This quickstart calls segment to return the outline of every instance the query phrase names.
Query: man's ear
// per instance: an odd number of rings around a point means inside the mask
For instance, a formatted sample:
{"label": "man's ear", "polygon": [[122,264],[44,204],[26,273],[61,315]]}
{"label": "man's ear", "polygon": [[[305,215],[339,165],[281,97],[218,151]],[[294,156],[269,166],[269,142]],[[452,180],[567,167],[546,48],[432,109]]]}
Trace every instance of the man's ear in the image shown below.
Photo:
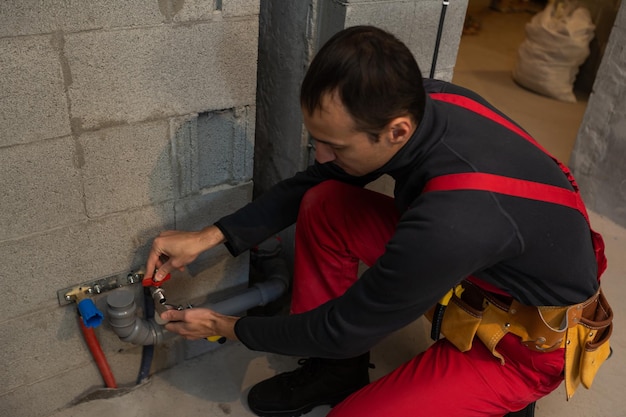
{"label": "man's ear", "polygon": [[408,141],[413,134],[417,126],[410,116],[402,116],[394,119],[389,123],[388,128],[388,138],[391,144],[397,144],[402,145]]}

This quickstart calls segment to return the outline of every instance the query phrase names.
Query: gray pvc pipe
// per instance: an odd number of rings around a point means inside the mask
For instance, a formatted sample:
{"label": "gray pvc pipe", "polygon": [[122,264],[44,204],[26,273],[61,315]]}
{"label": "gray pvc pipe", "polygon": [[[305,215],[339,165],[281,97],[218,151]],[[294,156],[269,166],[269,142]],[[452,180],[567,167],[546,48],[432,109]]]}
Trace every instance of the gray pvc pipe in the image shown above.
{"label": "gray pvc pipe", "polygon": [[153,320],[146,320],[141,318],[136,315],[136,311],[137,307],[134,298],[134,293],[128,289],[117,289],[108,295],[107,300],[109,323],[114,331],[122,341],[140,345],[148,345],[159,344],[163,339],[163,329]]}
{"label": "gray pvc pipe", "polygon": [[261,271],[266,277],[265,281],[256,284],[240,293],[220,302],[212,303],[205,303],[199,306],[211,309],[221,314],[228,315],[233,315],[244,311],[253,307],[266,305],[266,304],[279,298],[287,289],[289,285],[289,273],[284,259],[277,257],[274,257],[260,260]]}
{"label": "gray pvc pipe", "polygon": [[262,306],[278,298],[287,288],[281,279],[272,279],[267,281],[257,284],[245,290],[241,293],[216,303],[205,303],[197,307],[202,308],[208,308],[224,315],[235,315],[256,306]]}
{"label": "gray pvc pipe", "polygon": [[[227,299],[214,303],[206,303],[196,307],[209,308],[221,314],[228,315],[235,315],[256,306],[262,306],[280,297],[287,289],[289,285],[289,274],[284,260],[278,257],[261,260],[261,269],[266,274],[267,280],[257,284]],[[139,345],[155,345],[162,342],[164,329],[153,319],[147,320],[137,316],[133,291],[121,288],[113,291],[107,298],[109,322],[114,332],[119,336],[122,341]]]}

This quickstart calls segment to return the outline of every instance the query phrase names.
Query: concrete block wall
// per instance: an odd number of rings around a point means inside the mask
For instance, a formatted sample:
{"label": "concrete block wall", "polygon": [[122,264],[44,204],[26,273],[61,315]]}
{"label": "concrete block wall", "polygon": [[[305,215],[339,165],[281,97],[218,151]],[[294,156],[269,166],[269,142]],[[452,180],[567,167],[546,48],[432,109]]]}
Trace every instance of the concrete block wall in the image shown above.
{"label": "concrete block wall", "polygon": [[[4,264],[0,271],[0,377],[0,417],[45,416],[104,384],[79,331],[75,305],[58,306],[57,290],[143,266],[152,239],[161,229],[200,229],[252,199],[252,170],[255,124],[259,0],[156,0],[54,1],[0,1],[0,207],[0,255]],[[171,302],[201,302],[214,293],[225,294],[248,284],[248,257],[233,258],[220,247],[174,278],[180,284],[167,290]],[[95,330],[120,387],[132,387],[137,376],[142,348],[121,342],[105,322]],[[170,336],[156,352],[152,370],[157,371],[210,349],[208,342],[190,343]],[[105,312],[105,295],[94,298],[99,308]],[[141,303],[141,288],[135,288],[137,303]]]}
{"label": "concrete block wall", "polygon": [[626,99],[626,48],[623,43],[626,36],[626,4],[622,2],[613,27],[593,88],[570,161],[570,165],[579,183],[583,197],[589,209],[607,217],[619,225],[626,227],[626,145],[626,109],[623,104]]}

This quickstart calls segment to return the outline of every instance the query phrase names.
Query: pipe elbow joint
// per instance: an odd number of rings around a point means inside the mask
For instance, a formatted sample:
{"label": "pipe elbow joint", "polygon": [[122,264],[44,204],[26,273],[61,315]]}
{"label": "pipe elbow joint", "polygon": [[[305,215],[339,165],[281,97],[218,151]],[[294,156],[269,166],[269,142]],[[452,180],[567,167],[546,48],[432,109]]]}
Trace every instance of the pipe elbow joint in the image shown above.
{"label": "pipe elbow joint", "polygon": [[116,332],[122,341],[138,345],[157,345],[161,343],[163,339],[163,333],[161,327],[153,320],[144,320],[138,317],[137,317],[128,335],[123,336]]}
{"label": "pipe elbow joint", "polygon": [[163,330],[153,319],[149,320],[140,319],[136,314],[136,305],[133,292],[123,289],[118,289],[110,294],[107,299],[109,322],[113,330],[120,339],[125,342],[141,345],[153,345],[161,343],[163,339]]}

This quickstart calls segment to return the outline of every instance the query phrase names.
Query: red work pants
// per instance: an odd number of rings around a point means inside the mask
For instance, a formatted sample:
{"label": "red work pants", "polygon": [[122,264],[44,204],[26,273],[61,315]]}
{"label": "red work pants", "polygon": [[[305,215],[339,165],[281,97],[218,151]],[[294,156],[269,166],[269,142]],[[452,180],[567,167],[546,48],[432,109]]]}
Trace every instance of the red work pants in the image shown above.
{"label": "red work pants", "polygon": [[[361,389],[333,408],[328,417],[420,417],[489,417],[502,416],[511,411],[516,411],[556,389],[561,382],[564,359],[562,350],[547,353],[535,352],[522,345],[515,335],[506,335],[497,347],[506,360],[504,365],[488,351],[480,341],[476,339],[470,352],[461,352],[445,339],[440,340],[423,352],[382,378]],[[310,190],[302,201],[296,228],[295,268],[292,307],[292,313],[304,312],[342,294],[356,280],[359,260],[370,266],[383,254],[386,244],[394,232],[399,217],[390,198],[378,193],[334,181],[327,181]],[[420,274],[415,270],[416,280]]]}

